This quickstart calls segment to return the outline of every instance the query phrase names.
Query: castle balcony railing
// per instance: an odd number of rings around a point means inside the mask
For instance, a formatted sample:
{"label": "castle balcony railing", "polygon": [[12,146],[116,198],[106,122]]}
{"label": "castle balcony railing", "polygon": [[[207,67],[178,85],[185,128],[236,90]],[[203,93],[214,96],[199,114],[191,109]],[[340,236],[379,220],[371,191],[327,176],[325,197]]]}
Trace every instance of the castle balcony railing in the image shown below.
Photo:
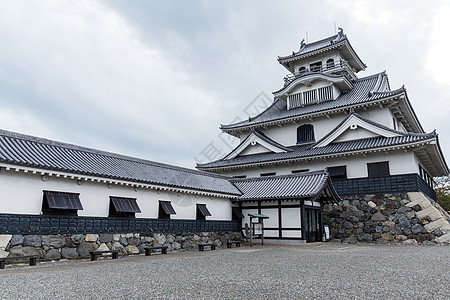
{"label": "castle balcony railing", "polygon": [[315,66],[303,72],[297,72],[295,75],[291,73],[287,74],[284,78],[284,85],[286,86],[287,85],[299,77],[303,76],[308,73],[339,73],[337,72],[342,71],[343,75],[347,77],[350,81],[356,79],[354,72],[348,64],[344,61],[340,61],[339,63],[327,64],[326,64],[322,66]]}

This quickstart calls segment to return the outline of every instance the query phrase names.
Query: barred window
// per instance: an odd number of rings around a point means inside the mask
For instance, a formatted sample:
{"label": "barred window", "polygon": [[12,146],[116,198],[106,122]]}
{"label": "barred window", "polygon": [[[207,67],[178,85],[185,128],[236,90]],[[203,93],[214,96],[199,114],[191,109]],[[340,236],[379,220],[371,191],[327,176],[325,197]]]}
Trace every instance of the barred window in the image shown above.
{"label": "barred window", "polygon": [[389,162],[387,161],[383,161],[385,162],[367,163],[368,173],[368,177],[381,177],[388,176],[390,175],[389,166]]}
{"label": "barred window", "polygon": [[304,124],[306,125],[299,126],[297,129],[297,144],[312,142],[316,141],[315,140],[314,134],[314,130],[313,125],[309,124]]}

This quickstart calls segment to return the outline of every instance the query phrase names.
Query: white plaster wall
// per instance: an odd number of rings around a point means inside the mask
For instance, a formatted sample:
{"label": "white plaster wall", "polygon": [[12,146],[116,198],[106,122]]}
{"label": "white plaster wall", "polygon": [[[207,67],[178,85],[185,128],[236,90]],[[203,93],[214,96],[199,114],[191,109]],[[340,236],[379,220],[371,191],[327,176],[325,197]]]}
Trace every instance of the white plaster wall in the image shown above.
{"label": "white plaster wall", "polygon": [[321,79],[316,79],[309,84],[311,87],[308,88],[308,85],[301,83],[298,84],[288,93],[289,95],[294,94],[301,92],[312,90],[328,86],[332,85],[332,83],[325,81]]}
{"label": "white plaster wall", "polygon": [[255,154],[259,153],[263,153],[272,152],[272,151],[263,146],[259,144],[251,145],[251,144],[247,146],[247,148],[240,153],[239,156]]}
{"label": "white plaster wall", "polygon": [[301,238],[301,231],[291,230],[287,231],[289,230],[282,230],[282,237],[286,238],[290,237],[288,238]]}
{"label": "white plaster wall", "polygon": [[261,209],[261,214],[268,216],[269,218],[264,220],[264,227],[271,228],[278,228],[278,209],[276,208],[269,208],[271,209],[265,208],[267,209]]}
{"label": "white plaster wall", "polygon": [[159,200],[170,201],[177,213],[171,217],[175,219],[196,219],[196,203],[205,204],[212,215],[206,220],[231,220],[231,201],[223,198],[190,195],[181,193],[165,192],[142,188],[133,189],[135,187],[86,181],[81,181],[79,185],[77,180],[52,176],[46,181],[41,180],[41,175],[37,174],[18,172],[12,170],[8,171],[2,168],[0,172],[1,212],[15,214],[40,214],[43,200],[43,190],[67,192],[80,194],[80,199],[83,209],[78,211],[78,216],[85,216],[108,217],[110,196],[136,198],[142,213],[137,213],[135,218],[158,218]]}
{"label": "white plaster wall", "polygon": [[[297,124],[291,123],[282,124],[281,127],[277,125],[269,127],[265,129],[257,129],[261,131],[273,140],[285,146],[292,146],[297,144],[297,128],[302,125],[307,124],[312,124],[314,127],[314,132],[316,141],[319,140],[335,128],[341,122],[347,117],[347,114],[342,113],[340,114],[335,114],[331,115],[331,118],[322,117],[313,119],[312,121],[308,119],[306,120],[296,121]],[[391,112],[388,108],[381,108],[377,107],[369,109],[366,111],[357,111],[358,114],[368,119],[381,124],[392,129],[394,128],[393,123],[393,116]],[[242,142],[247,137],[249,133],[243,133],[240,137]]]}
{"label": "white plaster wall", "polygon": [[288,227],[295,228],[300,228],[301,226],[301,213],[300,208],[282,208],[281,212],[282,216],[282,227],[285,228],[290,228]]}
{"label": "white plaster wall", "polygon": [[258,210],[256,209],[248,209],[244,207],[242,207],[242,214],[245,216],[242,219],[242,227],[245,227],[246,222],[249,226],[251,226],[250,221],[250,216],[249,218],[248,214],[257,214],[258,212]]}
{"label": "white plaster wall", "polygon": [[394,129],[393,124],[393,117],[394,117],[391,112],[388,108],[378,108],[380,107],[375,108],[371,107],[373,108],[366,110],[368,111],[358,111],[358,114],[368,119],[383,125],[389,128]]}
{"label": "white plaster wall", "polygon": [[340,142],[354,140],[369,138],[378,137],[379,135],[360,127],[358,127],[358,128],[354,130],[348,129],[337,138],[332,142]]}
{"label": "white plaster wall", "polygon": [[310,171],[322,170],[327,167],[347,165],[347,175],[349,179],[354,178],[368,177],[367,168],[367,163],[386,161],[389,161],[391,175],[398,175],[412,173],[418,173],[418,165],[414,153],[410,152],[396,151],[395,152],[391,151],[388,155],[384,153],[375,153],[364,156],[360,155],[356,156],[349,156],[345,159],[341,158],[330,158],[325,161],[323,159],[306,162],[298,162],[296,163],[256,168],[240,169],[223,171],[222,174],[227,175],[247,175],[247,177],[260,177],[260,173],[272,172],[276,172],[277,175],[284,175],[291,174],[292,170],[307,169]]}
{"label": "white plaster wall", "polygon": [[302,125],[307,124],[312,124],[314,127],[314,132],[316,141],[317,141],[327,134],[337,126],[348,115],[342,114],[335,114],[330,118],[323,117],[314,119],[313,121],[309,120],[305,120],[297,121],[297,124],[291,123],[283,124],[282,127],[277,126],[273,126],[263,131],[263,133],[273,140],[285,146],[293,146],[297,144],[297,128]]}

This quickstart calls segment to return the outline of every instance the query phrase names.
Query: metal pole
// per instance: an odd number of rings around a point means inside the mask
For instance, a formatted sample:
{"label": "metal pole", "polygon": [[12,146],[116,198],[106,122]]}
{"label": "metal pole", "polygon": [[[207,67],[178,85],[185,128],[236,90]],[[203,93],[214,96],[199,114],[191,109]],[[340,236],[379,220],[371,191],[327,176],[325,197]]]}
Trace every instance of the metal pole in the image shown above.
{"label": "metal pole", "polygon": [[253,231],[253,223],[252,221],[253,217],[250,217],[250,247],[254,246],[253,245],[252,241]]}
{"label": "metal pole", "polygon": [[259,221],[261,225],[261,245],[264,245],[264,230],[263,219],[261,218],[260,217]]}

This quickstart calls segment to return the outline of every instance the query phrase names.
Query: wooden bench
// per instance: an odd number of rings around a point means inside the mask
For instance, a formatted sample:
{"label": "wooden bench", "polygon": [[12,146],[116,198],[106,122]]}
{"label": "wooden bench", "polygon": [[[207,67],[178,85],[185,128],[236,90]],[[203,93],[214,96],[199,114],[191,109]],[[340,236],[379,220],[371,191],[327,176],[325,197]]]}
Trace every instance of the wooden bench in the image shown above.
{"label": "wooden bench", "polygon": [[96,261],[99,255],[107,254],[111,253],[112,255],[112,259],[118,259],[118,256],[119,250],[108,250],[104,251],[93,251],[89,252],[91,256],[91,261]]}
{"label": "wooden bench", "polygon": [[150,256],[152,252],[152,250],[161,250],[162,254],[167,254],[167,252],[168,246],[157,246],[155,247],[148,247],[144,248],[145,252],[145,256]]}
{"label": "wooden bench", "polygon": [[0,258],[0,269],[4,269],[5,267],[5,263],[6,261],[15,260],[25,260],[29,259],[30,261],[29,265],[31,266],[35,266],[36,264],[37,259],[38,255],[33,255],[31,256],[20,256],[8,257]]}
{"label": "wooden bench", "polygon": [[212,243],[208,244],[200,244],[198,245],[199,249],[199,251],[204,251],[204,247],[208,247],[209,246],[211,250],[215,250],[216,248],[216,244]]}
{"label": "wooden bench", "polygon": [[227,248],[232,248],[232,244],[234,244],[237,246],[235,247],[240,247],[241,241],[227,241]]}

